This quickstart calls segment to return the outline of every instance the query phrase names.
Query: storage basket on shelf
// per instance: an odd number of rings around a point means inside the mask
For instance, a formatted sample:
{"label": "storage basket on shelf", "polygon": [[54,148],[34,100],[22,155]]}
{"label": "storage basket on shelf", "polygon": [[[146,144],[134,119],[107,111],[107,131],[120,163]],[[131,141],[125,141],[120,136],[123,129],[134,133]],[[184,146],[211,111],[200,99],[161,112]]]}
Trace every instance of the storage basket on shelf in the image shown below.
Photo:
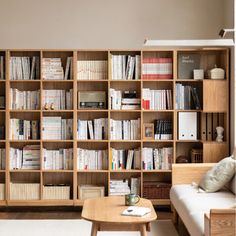
{"label": "storage basket on shelf", "polygon": [[40,198],[40,184],[36,183],[11,183],[10,186],[10,200],[39,200]]}
{"label": "storage basket on shelf", "polygon": [[143,197],[149,199],[169,199],[169,196],[171,185],[170,183],[154,181],[147,181],[143,183]]}
{"label": "storage basket on shelf", "polygon": [[191,162],[194,163],[202,163],[203,161],[203,150],[201,149],[192,149],[191,152]]}
{"label": "storage basket on shelf", "polygon": [[70,198],[70,186],[62,185],[47,185],[43,186],[43,199],[52,200],[69,200]]}

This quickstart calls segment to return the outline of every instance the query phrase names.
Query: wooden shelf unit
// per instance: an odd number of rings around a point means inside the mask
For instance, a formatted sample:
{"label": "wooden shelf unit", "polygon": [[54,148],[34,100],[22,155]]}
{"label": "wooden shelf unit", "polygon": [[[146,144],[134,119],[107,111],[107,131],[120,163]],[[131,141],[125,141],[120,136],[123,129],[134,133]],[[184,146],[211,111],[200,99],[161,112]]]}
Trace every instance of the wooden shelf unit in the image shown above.
{"label": "wooden shelf unit", "polygon": [[[80,206],[84,204],[78,197],[78,184],[93,184],[104,185],[106,196],[109,191],[109,181],[113,178],[120,179],[133,177],[141,177],[141,197],[143,193],[143,180],[150,180],[171,181],[171,170],[154,170],[150,171],[144,170],[126,170],[112,171],[110,167],[106,170],[77,170],[77,146],[90,149],[97,148],[110,150],[111,147],[129,149],[129,148],[144,147],[173,147],[173,160],[174,164],[179,155],[189,155],[190,150],[195,147],[203,149],[203,162],[215,162],[229,154],[229,56],[229,49],[225,48],[195,49],[160,49],[128,50],[0,50],[0,55],[5,55],[5,80],[0,80],[0,93],[5,94],[6,108],[0,111],[0,123],[6,126],[5,139],[0,141],[0,147],[6,149],[6,170],[0,170],[0,183],[5,183],[5,200],[0,201],[0,206],[30,206],[69,205]],[[173,140],[111,140],[108,133],[108,140],[77,140],[77,119],[103,118],[125,119],[140,118],[141,124],[151,122],[158,118],[169,118],[173,120]],[[138,80],[112,80],[111,69],[111,54],[141,55],[141,59],[151,57],[171,57],[173,61],[173,79],[146,80],[142,79]],[[42,170],[42,164],[39,170],[9,170],[9,153],[10,147],[22,147],[28,144],[40,144],[41,156],[42,161],[42,151],[43,147],[52,148],[73,148],[73,170]],[[73,119],[73,140],[67,140],[25,140],[10,140],[9,132],[10,128],[10,118],[25,118],[42,120],[43,116],[60,116]],[[224,113],[224,143],[202,140],[201,135],[198,140],[178,140],[178,125],[177,120],[178,112],[195,111],[199,114],[206,113]],[[173,109],[169,110],[110,110],[109,88],[120,90],[136,89],[138,93],[138,97],[142,98],[142,88],[165,89],[172,89]],[[198,53],[201,57],[200,66],[206,70],[213,68],[215,64],[225,70],[226,79],[218,81],[206,79],[197,81],[190,78],[186,80],[178,77],[178,55],[180,53]],[[10,56],[40,56],[40,77],[35,80],[10,80]],[[67,56],[73,57],[73,80],[43,80],[42,75],[42,57],[61,57],[64,70]],[[175,110],[175,86],[177,82],[189,85],[196,84],[201,90],[202,105],[201,110]],[[73,88],[73,110],[45,110],[42,106],[42,92],[44,88],[51,89],[63,89]],[[37,89],[41,90],[39,110],[10,110],[10,88],[18,88],[28,90]],[[77,80],[77,60],[108,60],[108,78],[103,80]],[[20,201],[10,200],[10,181],[24,182],[35,182],[40,184],[40,200]],[[77,91],[98,90],[107,91],[107,109],[78,109]],[[43,200],[42,195],[43,184],[50,183],[68,183],[71,187],[70,200]],[[165,199],[152,199],[153,205],[169,205],[171,200]],[[141,127],[141,137],[143,132]]]}

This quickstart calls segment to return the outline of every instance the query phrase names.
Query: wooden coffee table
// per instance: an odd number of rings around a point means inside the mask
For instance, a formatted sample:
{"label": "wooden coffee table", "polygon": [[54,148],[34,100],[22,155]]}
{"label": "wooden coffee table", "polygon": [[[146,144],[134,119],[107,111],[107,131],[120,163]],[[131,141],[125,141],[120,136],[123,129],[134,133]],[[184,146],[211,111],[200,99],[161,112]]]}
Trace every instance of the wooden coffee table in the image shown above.
{"label": "wooden coffee table", "polygon": [[149,200],[141,198],[139,202],[135,205],[138,206],[147,207],[151,209],[150,213],[143,216],[144,217],[124,216],[120,214],[128,207],[125,204],[125,196],[110,196],[112,197],[107,197],[92,199],[88,199],[84,201],[83,209],[82,214],[82,218],[92,222],[92,227],[91,236],[96,236],[98,231],[140,231],[141,236],[146,236],[148,231],[150,231],[150,222],[156,220],[157,216],[152,204]]}

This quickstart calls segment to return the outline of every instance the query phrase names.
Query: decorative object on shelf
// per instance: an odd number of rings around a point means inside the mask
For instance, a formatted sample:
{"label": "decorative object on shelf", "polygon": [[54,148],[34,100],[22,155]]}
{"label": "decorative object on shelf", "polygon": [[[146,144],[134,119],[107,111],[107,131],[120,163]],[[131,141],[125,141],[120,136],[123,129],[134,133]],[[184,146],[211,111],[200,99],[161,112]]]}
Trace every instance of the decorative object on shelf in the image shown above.
{"label": "decorative object on shelf", "polygon": [[223,142],[223,136],[224,128],[220,126],[219,126],[217,127],[216,128],[217,135],[216,140],[218,142]]}
{"label": "decorative object on shelf", "polygon": [[55,103],[51,103],[50,109],[53,110],[55,109],[54,104]]}
{"label": "decorative object on shelf", "polygon": [[104,91],[79,91],[78,94],[78,108],[89,109],[87,108],[101,109],[105,109],[106,107],[106,92]]}
{"label": "decorative object on shelf", "polygon": [[204,70],[202,69],[195,69],[194,68],[193,73],[194,77],[193,75],[194,80],[203,80],[204,78]]}
{"label": "decorative object on shelf", "polygon": [[47,110],[49,109],[47,102],[44,106],[44,109]]}
{"label": "decorative object on shelf", "polygon": [[201,149],[192,149],[191,152],[191,162],[194,163],[203,163],[203,150]]}
{"label": "decorative object on shelf", "polygon": [[215,66],[216,67],[208,71],[208,78],[211,79],[225,79],[225,73],[224,69],[220,68],[217,68],[216,64]]}
{"label": "decorative object on shelf", "polygon": [[188,163],[189,161],[187,156],[186,156],[181,155],[176,158],[176,163]]}
{"label": "decorative object on shelf", "polygon": [[147,123],[143,124],[143,139],[146,140],[153,140],[154,138],[154,124],[150,123]]}

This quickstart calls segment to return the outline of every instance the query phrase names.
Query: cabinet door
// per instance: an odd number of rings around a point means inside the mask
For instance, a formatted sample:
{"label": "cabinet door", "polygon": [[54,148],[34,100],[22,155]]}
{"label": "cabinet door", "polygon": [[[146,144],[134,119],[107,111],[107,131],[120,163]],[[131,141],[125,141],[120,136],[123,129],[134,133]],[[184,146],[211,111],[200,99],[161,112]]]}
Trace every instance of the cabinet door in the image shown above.
{"label": "cabinet door", "polygon": [[224,158],[228,156],[228,147],[227,143],[219,143],[213,142],[215,143],[204,143],[203,146],[203,162],[206,163],[214,163],[218,162]]}
{"label": "cabinet door", "polygon": [[226,112],[228,109],[228,96],[227,85],[228,81],[226,80],[204,80],[203,83],[203,111],[206,112]]}

